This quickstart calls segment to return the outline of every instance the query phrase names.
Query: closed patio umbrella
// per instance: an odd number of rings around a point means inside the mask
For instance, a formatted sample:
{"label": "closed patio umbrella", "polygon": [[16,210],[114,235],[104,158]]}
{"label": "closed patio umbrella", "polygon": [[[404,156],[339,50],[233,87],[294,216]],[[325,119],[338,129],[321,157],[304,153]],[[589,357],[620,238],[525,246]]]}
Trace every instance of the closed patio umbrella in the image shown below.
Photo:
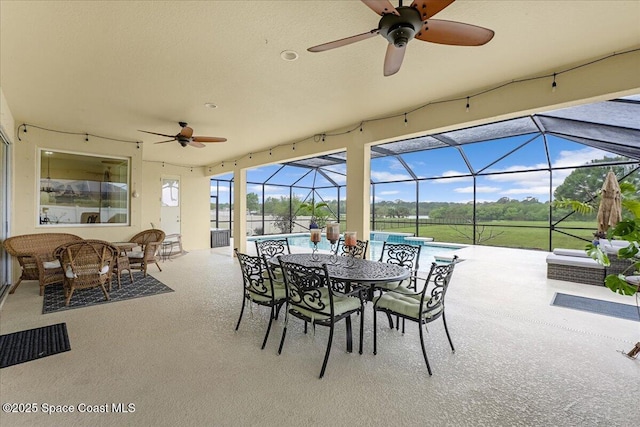
{"label": "closed patio umbrella", "polygon": [[598,226],[598,231],[601,232],[606,233],[609,228],[616,226],[619,221],[621,221],[621,191],[615,174],[613,171],[609,171],[606,176],[602,189],[602,196],[597,216]]}

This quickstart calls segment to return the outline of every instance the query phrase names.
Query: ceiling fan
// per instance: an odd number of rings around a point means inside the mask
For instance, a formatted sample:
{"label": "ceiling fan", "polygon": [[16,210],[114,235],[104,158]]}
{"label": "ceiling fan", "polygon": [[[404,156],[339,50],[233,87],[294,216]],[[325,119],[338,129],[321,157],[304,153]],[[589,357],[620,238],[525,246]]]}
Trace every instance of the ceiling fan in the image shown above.
{"label": "ceiling fan", "polygon": [[403,6],[400,0],[397,9],[387,0],[360,0],[367,6],[382,17],[379,22],[378,27],[361,34],[333,41],[309,48],[309,52],[320,52],[343,46],[373,37],[379,34],[389,41],[384,62],[384,75],[389,76],[398,72],[402,64],[407,43],[414,38],[423,41],[441,44],[465,46],[479,46],[487,43],[494,37],[494,31],[481,27],[459,22],[433,19],[430,18],[451,4],[455,0],[414,0],[410,6]]}
{"label": "ceiling fan", "polygon": [[187,122],[179,122],[179,124],[182,128],[178,134],[174,136],[149,131],[139,130],[140,132],[167,137],[170,140],[155,142],[157,144],[175,141],[178,141],[183,148],[189,145],[194,147],[201,148],[205,147],[204,143],[215,143],[228,141],[226,138],[201,136],[193,136],[193,129],[187,126]]}

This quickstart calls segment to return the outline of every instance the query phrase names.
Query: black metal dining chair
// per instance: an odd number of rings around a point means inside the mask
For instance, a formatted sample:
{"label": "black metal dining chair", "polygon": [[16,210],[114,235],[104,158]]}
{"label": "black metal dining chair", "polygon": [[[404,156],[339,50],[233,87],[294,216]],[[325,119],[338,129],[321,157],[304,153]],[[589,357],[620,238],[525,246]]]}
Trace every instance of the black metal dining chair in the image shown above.
{"label": "black metal dining chair", "polygon": [[[412,245],[400,243],[391,243],[384,241],[380,257],[378,261],[401,266],[411,270],[411,275],[408,280],[409,281],[408,288],[416,289],[416,282],[417,272],[419,268],[419,260],[422,245]],[[403,282],[389,282],[375,285],[377,288],[383,291],[396,289]]]}
{"label": "black metal dining chair", "polygon": [[278,255],[290,254],[291,253],[287,237],[280,239],[270,239],[256,240],[255,243],[257,255],[260,257],[264,256],[268,258],[274,257]]}
{"label": "black metal dining chair", "polygon": [[332,284],[326,264],[321,266],[307,267],[300,264],[285,262],[280,259],[280,263],[283,273],[287,296],[286,301],[286,312],[285,323],[278,352],[281,355],[286,336],[288,322],[290,315],[305,321],[305,333],[307,322],[315,328],[316,325],[329,327],[330,329],[326,350],[319,378],[324,376],[332,345],[335,324],[344,319],[346,323],[346,330],[347,348],[351,347],[352,336],[351,325],[351,314],[360,313],[360,326],[359,351],[362,355],[363,339],[363,326],[364,310],[362,298],[344,295],[335,290]]}
{"label": "black metal dining chair", "polygon": [[273,320],[277,318],[280,309],[285,302],[286,296],[286,291],[284,285],[273,280],[271,271],[267,266],[267,261],[265,257],[253,256],[241,253],[234,249],[239,262],[243,278],[243,298],[241,312],[235,330],[237,331],[240,325],[245,307],[247,301],[262,306],[270,307],[270,318],[261,348],[264,349],[268,339]]}
{"label": "black metal dining chair", "polygon": [[[270,259],[279,255],[284,255],[291,254],[289,243],[287,238],[283,238],[281,239],[270,239],[256,240],[255,243],[257,255],[260,257],[264,257]],[[282,273],[279,265],[270,265],[269,267],[273,275],[273,280],[283,285],[284,281],[282,277]]]}
{"label": "black metal dining chair", "polygon": [[377,312],[384,312],[388,317],[394,315],[402,319],[402,333],[405,333],[405,320],[416,322],[419,328],[420,341],[423,355],[430,376],[432,373],[425,348],[423,327],[441,317],[452,352],[456,352],[448,330],[445,315],[445,297],[458,257],[454,256],[451,263],[442,265],[433,262],[428,276],[421,291],[417,291],[409,287],[401,286],[383,293],[374,299],[374,346],[373,355],[377,354]]}
{"label": "black metal dining chair", "polygon": [[348,247],[344,245],[344,238],[340,238],[338,242],[337,248],[337,254],[344,256],[350,256],[352,255],[356,258],[365,259],[369,241],[357,240],[356,242],[356,246]]}

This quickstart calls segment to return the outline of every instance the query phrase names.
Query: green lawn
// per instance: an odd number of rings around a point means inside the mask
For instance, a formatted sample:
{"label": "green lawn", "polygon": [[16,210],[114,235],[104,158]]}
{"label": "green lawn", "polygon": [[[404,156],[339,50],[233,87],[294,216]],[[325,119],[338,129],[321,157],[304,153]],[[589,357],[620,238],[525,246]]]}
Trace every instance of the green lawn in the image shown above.
{"label": "green lawn", "polygon": [[[548,222],[540,221],[497,221],[488,223],[478,224],[477,228],[478,238],[478,244],[496,246],[545,250],[549,250],[549,235]],[[418,235],[422,237],[433,237],[435,241],[457,243],[472,244],[472,227],[468,225],[450,225],[431,224],[420,226]],[[591,240],[596,229],[595,222],[565,221],[555,229]],[[567,248],[584,249],[586,242],[555,230],[552,234],[552,248],[557,247]],[[378,227],[376,231],[406,232],[415,233],[415,226],[398,225],[398,227],[390,226],[389,220],[385,220],[385,226],[384,230]]]}

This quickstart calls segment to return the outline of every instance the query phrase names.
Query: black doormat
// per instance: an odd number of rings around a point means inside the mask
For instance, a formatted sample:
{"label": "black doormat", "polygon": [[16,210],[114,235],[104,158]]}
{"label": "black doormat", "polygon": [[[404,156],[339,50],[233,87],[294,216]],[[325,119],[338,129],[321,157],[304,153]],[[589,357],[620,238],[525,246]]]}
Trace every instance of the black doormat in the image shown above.
{"label": "black doormat", "polygon": [[638,311],[638,307],[634,305],[612,302],[579,296],[560,293],[556,293],[553,300],[552,305],[575,309],[625,319],[629,320],[640,321],[640,316]]}
{"label": "black doormat", "polygon": [[131,284],[128,274],[122,274],[121,287],[119,290],[117,284],[117,279],[114,277],[112,281],[112,290],[109,292],[110,300],[105,300],[104,295],[100,287],[85,289],[75,290],[68,306],[65,306],[65,299],[64,290],[61,284],[51,285],[45,287],[43,306],[43,314],[60,311],[114,302],[172,292],[172,289],[150,275],[144,276],[142,272],[133,272],[134,280]]}
{"label": "black doormat", "polygon": [[4,335],[0,335],[0,368],[4,368],[10,366],[41,358],[68,351],[71,349],[67,332],[66,323],[60,323],[58,324],[16,332]]}

